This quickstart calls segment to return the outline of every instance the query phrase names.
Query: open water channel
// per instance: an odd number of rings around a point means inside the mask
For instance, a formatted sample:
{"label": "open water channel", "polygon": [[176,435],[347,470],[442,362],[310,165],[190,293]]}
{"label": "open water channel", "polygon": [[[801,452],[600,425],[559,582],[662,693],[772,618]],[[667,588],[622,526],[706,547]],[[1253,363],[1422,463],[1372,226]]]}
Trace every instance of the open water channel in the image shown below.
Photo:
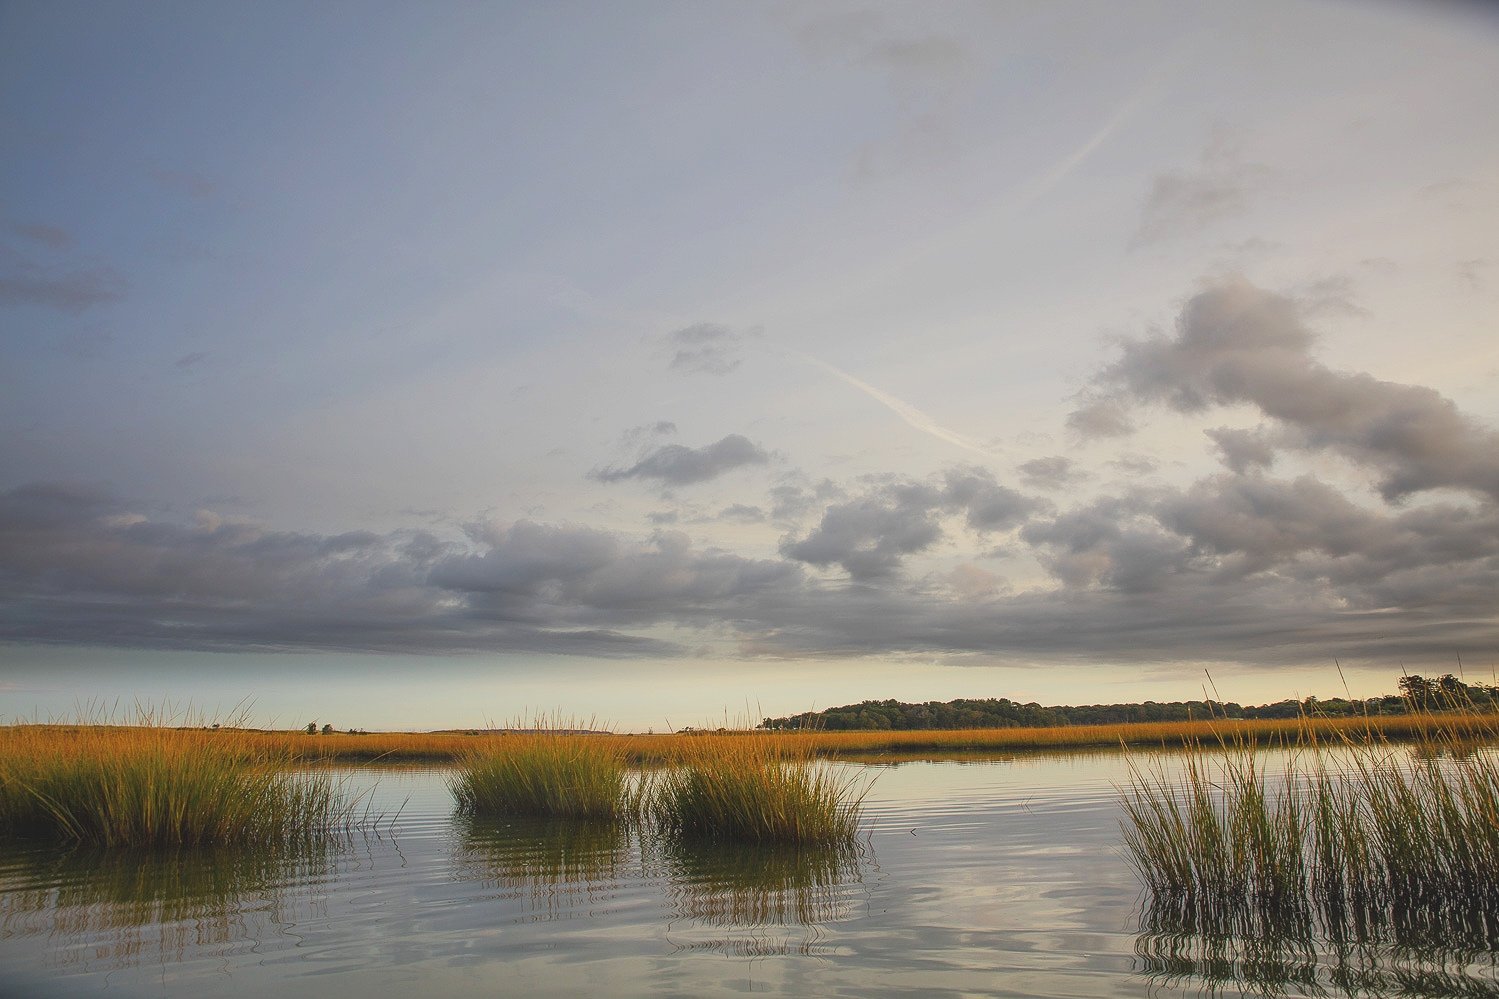
{"label": "open water channel", "polygon": [[442,769],[362,769],[346,774],[350,790],[368,790],[385,823],[334,848],[296,856],[244,853],[98,854],[7,843],[0,850],[0,996],[261,997],[696,996],[759,993],[799,996],[1140,996],[1224,994],[1499,996],[1494,941],[1454,937],[1412,943],[1397,936],[1337,944],[1316,936],[1238,938],[1197,932],[1145,907],[1121,845],[1117,787],[1128,781],[1125,758],[1116,753],[1075,753],[966,761],[851,764],[872,780],[859,849],[836,852],[680,848],[648,833],[578,825],[468,821],[456,815]]}

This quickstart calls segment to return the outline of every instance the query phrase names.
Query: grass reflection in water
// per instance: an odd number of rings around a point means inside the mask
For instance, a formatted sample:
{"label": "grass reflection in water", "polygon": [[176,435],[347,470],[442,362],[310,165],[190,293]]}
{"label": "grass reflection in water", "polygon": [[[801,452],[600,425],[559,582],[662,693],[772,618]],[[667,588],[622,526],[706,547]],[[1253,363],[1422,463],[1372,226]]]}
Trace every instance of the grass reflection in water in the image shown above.
{"label": "grass reflection in water", "polygon": [[751,958],[791,955],[829,957],[837,950],[829,925],[855,917],[863,864],[869,859],[866,843],[845,840],[834,844],[714,843],[666,835],[645,843],[648,855],[666,874],[665,888],[676,916],[667,925],[667,938],[677,951],[697,951]]}
{"label": "grass reflection in water", "polygon": [[1389,919],[1357,923],[1329,922],[1317,915],[1305,919],[1267,918],[1263,912],[1207,913],[1178,899],[1155,899],[1144,905],[1136,945],[1135,971],[1146,976],[1154,987],[1195,988],[1203,995],[1249,992],[1272,996],[1372,996],[1499,997],[1499,925],[1494,914],[1478,909],[1461,912],[1449,908],[1394,912]]}
{"label": "grass reflection in water", "polygon": [[487,819],[459,816],[457,876],[499,889],[503,896],[527,899],[535,916],[556,919],[572,913],[579,905],[591,905],[606,897],[630,867],[632,829],[619,822],[536,818]]}
{"label": "grass reflection in water", "polygon": [[7,936],[47,938],[71,943],[48,951],[56,965],[119,969],[152,962],[181,961],[187,954],[223,953],[242,945],[253,945],[293,918],[288,911],[309,885],[332,875],[334,844],[286,844],[255,848],[190,848],[142,851],[89,848],[60,851],[36,849],[13,856],[0,881],[0,932]]}
{"label": "grass reflection in water", "polygon": [[696,841],[666,834],[648,825],[534,819],[484,820],[460,816],[456,870],[458,877],[496,888],[499,897],[522,900],[533,920],[567,919],[594,914],[622,900],[632,886],[657,885],[672,915],[667,935],[677,949],[704,949],[738,954],[815,953],[822,925],[851,917],[856,902],[849,889],[860,884],[869,848],[861,840],[820,846],[777,844],[736,844]]}
{"label": "grass reflection in water", "polygon": [[670,876],[668,892],[681,915],[715,926],[813,925],[848,918],[851,902],[846,887],[858,883],[866,846],[856,842],[814,846],[763,844],[710,844],[667,838],[657,844]]}

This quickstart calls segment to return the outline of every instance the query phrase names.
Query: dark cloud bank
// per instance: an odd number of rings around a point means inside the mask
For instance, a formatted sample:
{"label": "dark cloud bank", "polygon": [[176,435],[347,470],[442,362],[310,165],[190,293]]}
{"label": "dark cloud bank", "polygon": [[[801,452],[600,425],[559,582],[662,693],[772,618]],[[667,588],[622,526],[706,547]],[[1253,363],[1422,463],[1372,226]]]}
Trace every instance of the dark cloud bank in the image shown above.
{"label": "dark cloud bank", "polygon": [[[570,524],[473,524],[460,538],[415,531],[329,535],[275,532],[206,516],[187,524],[140,517],[129,503],[95,487],[33,484],[0,493],[0,636],[9,641],[193,649],[342,649],[441,653],[519,651],[635,657],[671,656],[712,636],[729,640],[746,656],[853,656],[897,653],[972,654],[1018,661],[1227,661],[1269,664],[1368,658],[1398,663],[1492,655],[1499,642],[1499,437],[1432,390],[1329,369],[1312,358],[1313,340],[1296,301],[1229,280],[1188,300],[1172,335],[1128,341],[1094,381],[1071,424],[1086,435],[1121,435],[1154,406],[1199,415],[1224,406],[1250,407],[1262,422],[1252,428],[1212,427],[1204,439],[1224,468],[1183,488],[1138,486],[1070,505],[1013,489],[979,468],[953,468],[924,481],[891,476],[807,490],[779,485],[760,501],[786,529],[775,557],[758,558],[695,545],[684,535],[664,530],[642,539]],[[765,458],[746,438],[731,436],[704,448],[660,447],[629,468],[596,473],[604,481],[643,479],[680,486]],[[938,553],[978,556],[996,547],[1033,557],[1049,575],[1047,585],[975,595],[942,574],[921,575],[912,559]],[[1336,457],[1369,475],[1370,490],[1350,495],[1311,475],[1275,477],[1278,458],[1293,452]],[[1023,471],[1033,486],[1055,489],[1073,476],[1072,466],[1049,459]]]}

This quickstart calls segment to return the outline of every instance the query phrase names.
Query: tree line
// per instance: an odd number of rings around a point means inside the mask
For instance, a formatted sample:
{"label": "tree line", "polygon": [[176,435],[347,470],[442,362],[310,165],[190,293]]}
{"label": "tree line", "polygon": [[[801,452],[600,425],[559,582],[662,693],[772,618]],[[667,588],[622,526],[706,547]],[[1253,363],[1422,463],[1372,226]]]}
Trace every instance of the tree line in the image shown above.
{"label": "tree line", "polygon": [[1499,710],[1499,685],[1469,684],[1449,673],[1433,680],[1414,674],[1400,677],[1397,693],[1361,699],[1308,697],[1247,706],[1231,701],[1205,700],[1083,705],[1041,705],[1035,702],[1019,703],[1006,698],[962,699],[946,702],[907,703],[895,700],[868,701],[778,718],[765,718],[757,728],[767,730],[925,730],[1115,724],[1133,722],[1163,722],[1213,718],[1272,719],[1313,715],[1327,717],[1406,714],[1420,710],[1464,709],[1482,711]]}

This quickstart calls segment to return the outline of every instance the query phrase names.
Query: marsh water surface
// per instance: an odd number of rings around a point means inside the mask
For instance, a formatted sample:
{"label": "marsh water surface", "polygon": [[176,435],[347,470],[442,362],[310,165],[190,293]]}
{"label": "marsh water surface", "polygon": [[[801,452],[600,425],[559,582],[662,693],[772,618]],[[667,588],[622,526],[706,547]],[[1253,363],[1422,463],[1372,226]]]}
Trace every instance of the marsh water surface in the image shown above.
{"label": "marsh water surface", "polygon": [[347,773],[350,789],[367,790],[385,822],[334,847],[309,853],[101,854],[6,843],[0,866],[0,994],[34,996],[421,996],[697,996],[757,992],[801,996],[1131,996],[1216,993],[1499,995],[1495,942],[1477,933],[1413,941],[1395,935],[1350,941],[1199,930],[1145,907],[1120,845],[1117,787],[1129,779],[1123,756],[1093,753],[966,761],[853,764],[874,780],[866,805],[865,835],[857,849],[834,851],[686,848],[640,831],[573,823],[483,822],[457,817],[441,769],[363,769]]}

